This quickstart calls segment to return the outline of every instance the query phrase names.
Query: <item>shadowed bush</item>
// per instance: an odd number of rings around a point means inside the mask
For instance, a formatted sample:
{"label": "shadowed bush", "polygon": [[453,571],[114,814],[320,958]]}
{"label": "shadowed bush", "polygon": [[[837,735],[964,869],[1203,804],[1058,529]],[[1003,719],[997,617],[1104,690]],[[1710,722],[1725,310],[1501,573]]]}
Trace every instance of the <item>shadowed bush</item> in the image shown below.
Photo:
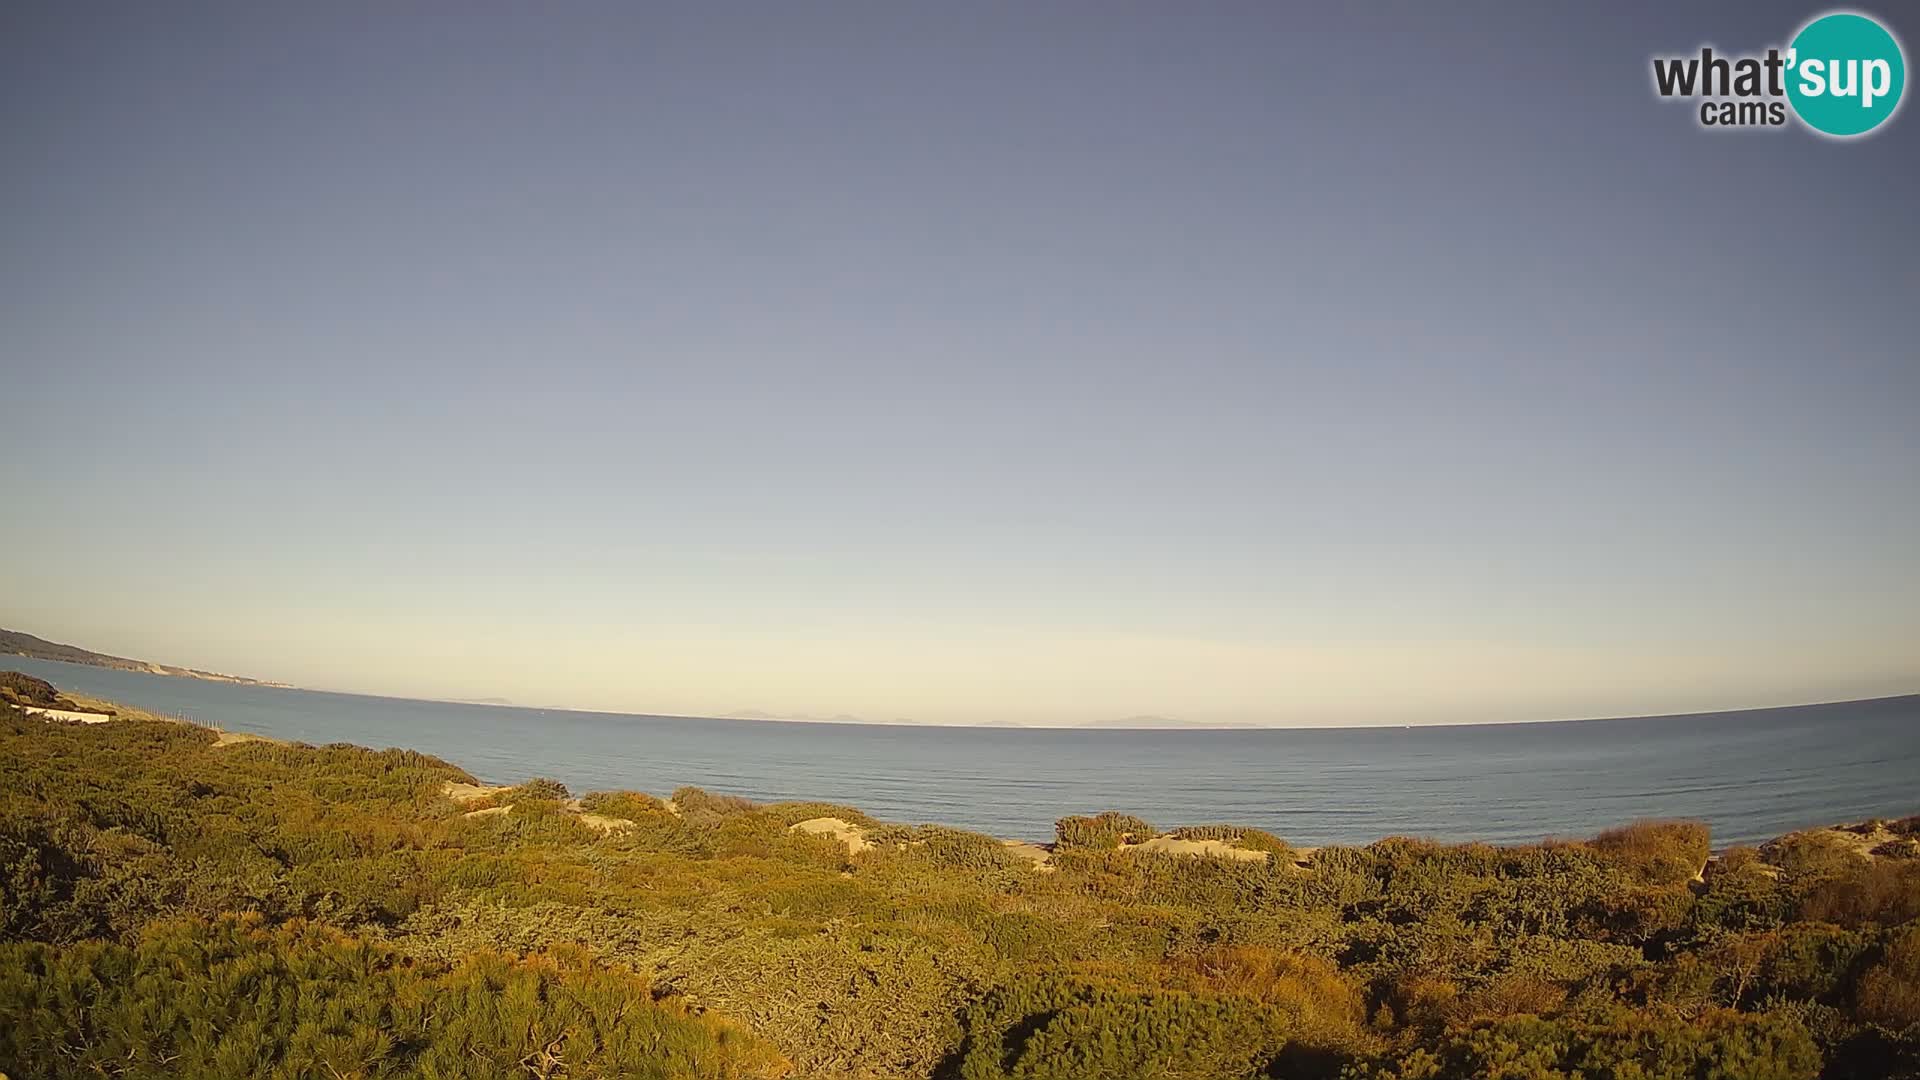
{"label": "shadowed bush", "polygon": [[1718,1009],[1693,1020],[1671,1015],[1636,1013],[1615,1009],[1583,1018],[1547,1019],[1535,1016],[1519,1016],[1451,1029],[1436,1047],[1406,1053],[1401,1060],[1351,1072],[1355,1080],[1480,1080],[1486,1078],[1557,1080],[1813,1080],[1820,1071],[1821,1056],[1808,1031],[1795,1020],[1779,1015],[1746,1015]]}
{"label": "shadowed bush", "polygon": [[58,950],[36,944],[0,945],[0,1055],[20,1079],[88,1075],[247,1080],[266,1077],[552,1077],[573,1076],[775,1078],[789,1068],[780,1056],[742,1031],[651,1000],[644,981],[581,959],[517,960],[479,952],[450,969],[406,962],[379,947],[324,928],[295,924],[267,931],[254,919],[156,925],[132,947],[97,942]]}
{"label": "shadowed bush", "polygon": [[1030,978],[996,989],[964,1015],[965,1041],[951,1068],[959,1080],[1084,1080],[1103,1077],[1254,1077],[1285,1048],[1288,1025],[1284,1017],[1264,1005],[1243,999],[1177,992],[1142,993],[1077,982]]}
{"label": "shadowed bush", "polygon": [[1903,931],[1888,944],[1881,959],[1866,971],[1860,982],[1857,997],[1860,1014],[1869,1021],[1897,1031],[1920,1024],[1920,927]]}
{"label": "shadowed bush", "polygon": [[16,671],[0,671],[0,704],[81,711],[77,704],[63,697],[52,684],[44,680]]}
{"label": "shadowed bush", "polygon": [[1855,857],[1837,870],[1826,872],[1814,880],[1797,883],[1800,896],[1794,915],[1801,920],[1844,924],[1872,923],[1891,927],[1920,917],[1920,862],[1885,859],[1868,860]]}

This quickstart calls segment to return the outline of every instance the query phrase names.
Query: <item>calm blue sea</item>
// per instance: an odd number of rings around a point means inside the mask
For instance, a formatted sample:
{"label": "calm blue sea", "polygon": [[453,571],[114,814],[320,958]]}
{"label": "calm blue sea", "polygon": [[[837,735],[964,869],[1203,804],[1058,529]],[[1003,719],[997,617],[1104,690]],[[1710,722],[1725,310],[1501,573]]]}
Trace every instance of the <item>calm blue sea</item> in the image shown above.
{"label": "calm blue sea", "polygon": [[852,804],[886,820],[949,824],[1009,837],[1047,839],[1060,815],[1118,808],[1159,825],[1230,823],[1261,827],[1299,844],[1360,843],[1395,834],[1504,842],[1586,834],[1639,817],[1674,816],[1707,820],[1720,844],[1754,841],[1806,826],[1920,812],[1920,695],[1871,701],[1713,714],[1554,723],[1370,729],[1138,731],[846,725],[658,717],[482,706],[216,683],[1,656],[0,669],[20,669],[75,691],[282,739],[413,748],[447,759],[492,783],[552,776],[577,791],[623,788],[663,794],[687,784],[761,800],[816,799]]}

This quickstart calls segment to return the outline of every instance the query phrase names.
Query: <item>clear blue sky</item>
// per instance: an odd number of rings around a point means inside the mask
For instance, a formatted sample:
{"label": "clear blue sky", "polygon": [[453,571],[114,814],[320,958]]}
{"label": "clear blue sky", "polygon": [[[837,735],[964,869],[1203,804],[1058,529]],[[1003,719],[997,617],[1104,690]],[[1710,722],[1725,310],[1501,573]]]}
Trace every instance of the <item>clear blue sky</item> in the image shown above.
{"label": "clear blue sky", "polygon": [[1920,691],[1920,150],[1912,107],[1866,142],[1827,143],[1799,131],[1712,135],[1649,90],[1650,54],[1779,45],[1817,8],[1788,6],[1107,4],[261,5],[19,3],[0,9],[0,459],[7,491],[0,624],[123,654],[334,688],[697,714],[737,712],[1066,724],[1131,715],[1292,724],[1528,719],[1739,706]]}

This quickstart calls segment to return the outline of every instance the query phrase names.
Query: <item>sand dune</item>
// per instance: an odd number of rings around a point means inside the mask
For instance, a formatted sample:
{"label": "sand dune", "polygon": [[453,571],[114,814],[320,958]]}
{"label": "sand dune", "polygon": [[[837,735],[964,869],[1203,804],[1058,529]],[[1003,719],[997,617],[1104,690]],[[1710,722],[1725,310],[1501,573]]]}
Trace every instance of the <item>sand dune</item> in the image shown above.
{"label": "sand dune", "polygon": [[866,830],[836,817],[821,817],[802,821],[790,826],[790,830],[815,835],[831,836],[845,843],[852,854],[867,850],[873,846],[866,836]]}
{"label": "sand dune", "polygon": [[464,803],[482,800],[512,790],[511,786],[504,785],[494,786],[471,784],[449,781],[443,787],[443,794],[457,802]]}
{"label": "sand dune", "polygon": [[[562,806],[582,824],[606,834],[637,828],[636,823],[630,820],[587,812],[582,809],[578,798],[567,800]],[[457,803],[468,804],[488,799],[512,790],[513,786],[471,784],[449,781],[442,787],[442,793]],[[509,815],[514,808],[509,805],[495,805],[465,812],[462,817],[473,818]]]}
{"label": "sand dune", "polygon": [[[1269,853],[1236,847],[1227,841],[1179,839],[1169,835],[1161,835],[1137,844],[1124,844],[1120,850],[1200,857],[1213,857],[1247,861],[1266,861]],[[866,851],[874,846],[867,836],[869,830],[836,817],[820,817],[802,821],[790,826],[790,831],[835,838],[846,844],[851,854]],[[1052,849],[1048,846],[1017,840],[1000,840],[1008,852],[1026,860],[1039,870],[1052,871]]]}
{"label": "sand dune", "polygon": [[1269,857],[1267,852],[1237,847],[1226,841],[1211,839],[1197,840],[1176,838],[1170,835],[1160,835],[1138,844],[1124,844],[1120,849],[1124,851],[1143,851],[1179,855],[1225,858],[1246,861],[1266,861]]}
{"label": "sand dune", "polygon": [[638,828],[637,823],[631,820],[586,812],[579,809],[575,800],[567,806],[581,823],[606,834]]}
{"label": "sand dune", "polygon": [[1020,840],[1001,840],[1001,844],[1013,855],[1028,860],[1037,871],[1052,872],[1055,868],[1052,863],[1050,847]]}

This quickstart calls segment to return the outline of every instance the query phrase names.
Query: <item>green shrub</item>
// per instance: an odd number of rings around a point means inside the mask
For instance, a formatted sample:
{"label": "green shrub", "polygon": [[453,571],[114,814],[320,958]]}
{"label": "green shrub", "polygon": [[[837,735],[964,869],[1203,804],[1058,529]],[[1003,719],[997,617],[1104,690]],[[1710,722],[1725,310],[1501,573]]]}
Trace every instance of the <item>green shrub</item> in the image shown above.
{"label": "green shrub", "polygon": [[612,792],[594,792],[581,796],[579,806],[582,811],[636,822],[672,817],[662,800],[642,793],[626,791]]}
{"label": "green shrub", "polygon": [[0,701],[22,706],[53,707],[61,700],[57,690],[50,682],[16,671],[0,671]]}
{"label": "green shrub", "polygon": [[1094,816],[1070,816],[1059,820],[1056,824],[1057,841],[1064,846],[1112,849],[1127,843],[1140,843],[1155,835],[1153,827],[1139,818],[1112,811],[1106,811]]}
{"label": "green shrub", "polygon": [[1166,834],[1177,839],[1192,840],[1236,841],[1245,830],[1238,826],[1222,825],[1179,826]]}
{"label": "green shrub", "polygon": [[568,800],[571,796],[567,787],[558,781],[546,778],[534,778],[503,793],[498,797],[501,802],[510,805],[526,802],[555,802]]}
{"label": "green shrub", "polygon": [[1860,1015],[1869,1021],[1897,1031],[1920,1024],[1920,927],[1903,931],[1888,944],[1881,959],[1868,969],[1860,980],[1857,995]]}
{"label": "green shrub", "polygon": [[1027,978],[998,988],[965,1013],[962,1024],[966,1036],[956,1059],[959,1080],[1079,1080],[1102,1077],[1254,1077],[1280,1053],[1286,1042],[1287,1023],[1274,1009],[1245,999],[1178,992],[1143,993],[1072,981]]}
{"label": "green shrub", "polygon": [[811,819],[826,817],[837,818],[853,825],[864,827],[872,827],[880,824],[858,809],[844,805],[816,802],[783,802],[758,808],[789,826]]}
{"label": "green shrub", "polygon": [[1290,861],[1295,857],[1295,849],[1286,841],[1263,830],[1249,828],[1242,831],[1235,842],[1236,846],[1246,849],[1271,853],[1275,862]]}
{"label": "green shrub", "polygon": [[779,1055],[738,1029],[651,1000],[645,982],[579,958],[516,960],[480,952],[450,969],[406,963],[378,946],[322,927],[294,924],[268,931],[255,919],[156,925],[132,947],[95,942],[58,950],[39,944],[0,944],[0,1060],[21,1080],[106,1075],[133,1078],[383,1077],[414,1076],[493,1078],[506,1076],[779,1077],[787,1070]]}
{"label": "green shrub", "polygon": [[1688,821],[1643,821],[1600,833],[1590,843],[1591,848],[1609,862],[1627,869],[1651,884],[1674,884],[1686,882],[1701,873],[1711,853],[1710,834],[1705,824]]}
{"label": "green shrub", "polygon": [[1184,826],[1173,829],[1168,835],[1177,840],[1212,840],[1224,842],[1243,849],[1267,852],[1275,856],[1277,860],[1292,860],[1293,848],[1284,841],[1267,832],[1255,828],[1229,825],[1205,825],[1201,826]]}
{"label": "green shrub", "polygon": [[1704,930],[1746,931],[1778,926],[1787,918],[1791,899],[1779,881],[1777,869],[1765,863],[1755,848],[1735,847],[1727,851],[1717,863],[1710,865],[1705,890],[1689,914],[1693,925]]}
{"label": "green shrub", "polygon": [[1451,1029],[1433,1049],[1421,1049],[1356,1074],[1385,1080],[1479,1080],[1483,1078],[1558,1080],[1676,1080],[1812,1080],[1820,1071],[1821,1057],[1808,1031],[1792,1018],[1777,1014],[1748,1015],[1715,1009],[1692,1021],[1675,1015],[1611,1010],[1585,1018],[1546,1019],[1528,1014]]}
{"label": "green shrub", "polygon": [[742,797],[709,793],[699,788],[689,786],[676,789],[669,798],[677,813],[690,823],[699,824],[711,824],[726,817],[758,810],[758,804]]}
{"label": "green shrub", "polygon": [[1797,896],[1796,913],[1798,919],[1852,925],[1871,923],[1891,927],[1920,917],[1920,863],[1883,859],[1869,860],[1856,857],[1834,869],[1792,883]]}
{"label": "green shrub", "polygon": [[1812,830],[1787,835],[1769,842],[1760,849],[1762,857],[1781,871],[1788,879],[1801,881],[1833,875],[1845,875],[1865,861],[1854,847],[1842,837],[1830,830]]}
{"label": "green shrub", "polygon": [[1868,937],[1858,932],[1824,923],[1793,923],[1765,937],[1754,989],[1756,999],[1806,1000],[1832,1004],[1840,1002],[1858,976],[1858,971],[1872,943]]}
{"label": "green shrub", "polygon": [[904,843],[903,852],[907,858],[928,863],[940,869],[965,871],[974,873],[1024,871],[1030,869],[1027,861],[1014,854],[1000,841],[984,835],[940,826],[920,826]]}
{"label": "green shrub", "polygon": [[1289,1030],[1320,1045],[1353,1045],[1361,1041],[1360,1030],[1366,1019],[1365,1003],[1359,988],[1329,959],[1303,951],[1256,946],[1214,946],[1181,961],[1177,967],[1191,973],[1185,988],[1258,1001],[1274,1007],[1287,1016]]}

